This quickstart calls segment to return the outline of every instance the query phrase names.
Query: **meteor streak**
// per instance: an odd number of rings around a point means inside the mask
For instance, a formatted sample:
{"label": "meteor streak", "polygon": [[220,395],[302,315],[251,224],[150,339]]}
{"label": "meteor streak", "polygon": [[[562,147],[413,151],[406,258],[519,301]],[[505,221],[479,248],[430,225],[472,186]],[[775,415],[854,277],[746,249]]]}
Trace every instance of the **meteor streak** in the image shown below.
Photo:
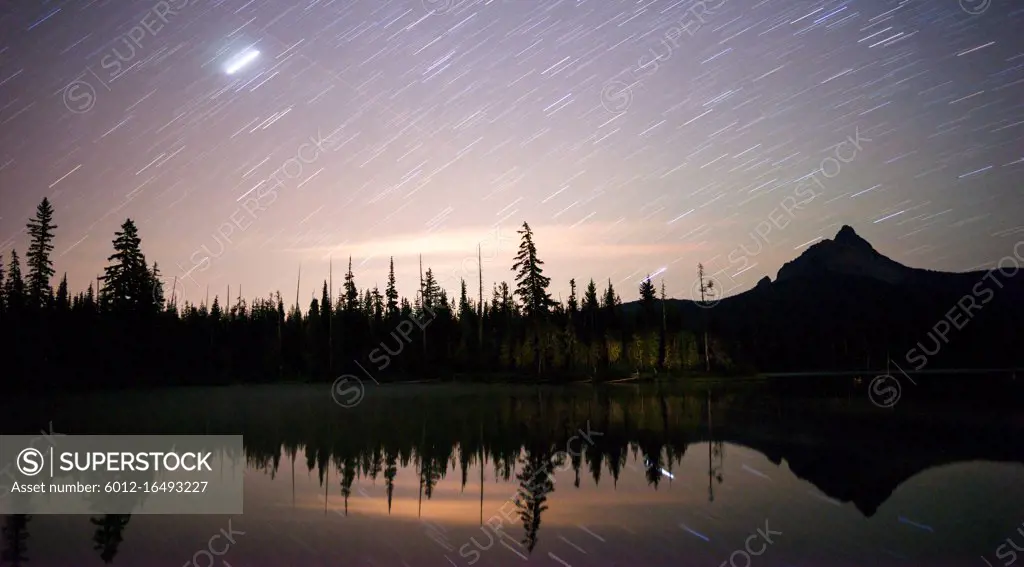
{"label": "meteor streak", "polygon": [[261,52],[254,50],[249,50],[236,57],[228,66],[225,71],[228,75],[232,75],[245,67],[256,59],[257,59]]}

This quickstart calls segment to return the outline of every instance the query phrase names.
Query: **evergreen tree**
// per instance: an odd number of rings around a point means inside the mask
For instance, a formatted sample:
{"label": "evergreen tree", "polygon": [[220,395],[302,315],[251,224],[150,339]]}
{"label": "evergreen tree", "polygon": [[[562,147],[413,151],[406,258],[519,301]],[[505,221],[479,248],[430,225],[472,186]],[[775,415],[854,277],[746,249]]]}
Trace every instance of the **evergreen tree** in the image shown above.
{"label": "evergreen tree", "polygon": [[[378,322],[382,321],[385,313],[384,299],[379,290],[378,286],[375,285],[371,294],[373,309],[373,316],[375,321]],[[396,309],[397,311],[397,304]]]}
{"label": "evergreen tree", "polygon": [[104,283],[101,293],[104,303],[116,310],[131,310],[154,304],[152,277],[141,249],[141,241],[136,226],[130,218],[121,225],[121,230],[115,233],[113,245],[115,251],[107,260],[112,263],[104,269],[105,275],[101,278]]}
{"label": "evergreen tree", "polygon": [[28,299],[34,307],[40,307],[48,304],[52,297],[51,279],[54,274],[53,264],[50,258],[50,254],[54,249],[53,245],[54,231],[58,227],[53,224],[53,208],[45,197],[38,206],[35,217],[28,222],[27,227],[30,239],[30,243],[26,257],[26,264],[28,268]]}
{"label": "evergreen tree", "polygon": [[654,307],[656,299],[656,290],[651,279],[650,273],[641,283],[639,287],[639,292],[643,316],[643,327],[646,329],[650,328],[654,319]]}
{"label": "evergreen tree", "polygon": [[467,287],[465,280],[461,279],[459,306],[459,312],[458,316],[460,320],[466,320],[471,312],[472,308],[469,302]]}
{"label": "evergreen tree", "polygon": [[4,254],[0,253],[0,313],[4,312],[6,305],[6,296],[4,270],[3,255]]}
{"label": "evergreen tree", "polygon": [[427,312],[432,312],[437,308],[442,306],[446,301],[446,297],[434,276],[431,268],[428,268],[425,273],[421,303],[422,309]]}
{"label": "evergreen tree", "polygon": [[365,289],[362,295],[362,300],[360,304],[362,309],[362,313],[366,321],[373,318],[373,297],[370,289]]}
{"label": "evergreen tree", "polygon": [[55,302],[57,308],[63,310],[70,308],[68,285],[66,272],[60,281],[56,295]]}
{"label": "evergreen tree", "polygon": [[360,295],[354,281],[354,275],[352,269],[352,259],[350,255],[347,271],[344,278],[344,300],[345,312],[352,314],[359,312]]}
{"label": "evergreen tree", "polygon": [[645,307],[652,305],[656,298],[656,292],[655,287],[652,283],[650,273],[647,277],[643,280],[639,288],[640,299]]}
{"label": "evergreen tree", "polygon": [[575,279],[570,279],[570,294],[567,305],[569,315],[575,315],[579,311],[579,307],[577,298],[576,293],[576,284]]}
{"label": "evergreen tree", "polygon": [[317,314],[320,318],[321,325],[325,329],[329,327],[330,319],[332,314],[331,301],[331,297],[327,281],[324,281],[322,285],[321,299],[319,305],[320,310]]}
{"label": "evergreen tree", "polygon": [[609,279],[602,301],[602,306],[612,314],[614,313],[615,306],[619,303],[618,297],[614,290],[611,280]]}
{"label": "evergreen tree", "polygon": [[94,289],[92,283],[90,283],[87,289],[83,304],[87,309],[91,310],[95,309],[95,294]]}
{"label": "evergreen tree", "polygon": [[389,270],[385,292],[386,302],[386,314],[388,318],[392,318],[398,316],[399,306],[399,296],[396,287],[396,282],[394,270],[394,264],[393,257],[390,258]]}
{"label": "evergreen tree", "polygon": [[161,274],[158,265],[158,263],[154,262],[152,269],[148,274],[152,290],[152,307],[154,307],[157,312],[164,308],[166,301],[164,295],[163,283],[161,278]]}
{"label": "evergreen tree", "polygon": [[554,304],[547,290],[551,280],[544,275],[541,267],[544,263],[538,257],[532,231],[525,221],[521,230],[517,231],[521,236],[521,243],[512,270],[516,272],[516,279],[517,287],[515,293],[520,299],[522,303],[524,314],[527,318],[541,317],[547,314]]}
{"label": "evergreen tree", "polygon": [[12,311],[16,310],[23,306],[25,301],[25,287],[21,271],[19,257],[16,251],[12,249],[10,264],[8,268],[7,279],[4,285],[4,291],[7,307]]}
{"label": "evergreen tree", "polygon": [[591,279],[588,284],[585,293],[582,306],[583,306],[583,311],[589,313],[596,313],[599,307],[599,303],[596,285],[593,279]]}
{"label": "evergreen tree", "polygon": [[534,354],[537,364],[537,370],[538,374],[542,373],[544,366],[541,323],[550,313],[550,309],[554,304],[547,290],[551,280],[543,275],[542,262],[538,257],[532,231],[528,224],[524,221],[522,229],[518,232],[521,236],[520,248],[512,268],[516,273],[517,286],[515,294],[521,299],[524,317],[532,323]]}

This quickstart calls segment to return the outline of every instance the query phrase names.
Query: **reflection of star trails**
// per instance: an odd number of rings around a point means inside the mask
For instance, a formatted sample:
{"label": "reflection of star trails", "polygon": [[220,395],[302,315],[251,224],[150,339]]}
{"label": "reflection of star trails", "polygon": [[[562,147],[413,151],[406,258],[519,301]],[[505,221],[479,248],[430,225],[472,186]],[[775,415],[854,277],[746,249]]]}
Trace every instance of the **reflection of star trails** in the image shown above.
{"label": "reflection of star trails", "polygon": [[763,473],[752,468],[745,464],[743,464],[742,467],[745,471],[756,476],[766,479],[771,480],[769,476]]}
{"label": "reflection of star trails", "polygon": [[898,521],[926,531],[934,532],[933,528],[929,526],[912,521],[902,516],[899,516]]}
{"label": "reflection of star trails", "polygon": [[684,524],[679,524],[679,527],[697,537],[705,541],[706,543],[710,541],[708,537],[693,530]]}

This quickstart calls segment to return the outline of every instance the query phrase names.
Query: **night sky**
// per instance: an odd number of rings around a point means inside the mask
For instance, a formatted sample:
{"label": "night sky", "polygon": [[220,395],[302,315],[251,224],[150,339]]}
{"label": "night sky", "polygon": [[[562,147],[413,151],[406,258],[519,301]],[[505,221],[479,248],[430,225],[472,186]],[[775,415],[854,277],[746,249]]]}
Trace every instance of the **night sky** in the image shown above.
{"label": "night sky", "polygon": [[0,6],[0,252],[28,248],[24,225],[44,195],[56,209],[55,281],[66,271],[73,292],[83,290],[105,266],[114,232],[127,216],[136,220],[146,255],[192,302],[227,290],[253,298],[279,289],[290,304],[301,264],[303,307],[333,267],[336,289],[351,254],[358,287],[383,286],[392,254],[402,295],[415,293],[419,253],[452,293],[463,276],[475,296],[477,243],[482,246],[485,289],[511,277],[519,224],[530,222],[556,298],[567,296],[569,279],[612,281],[627,302],[647,272],[665,281],[669,296],[690,298],[696,263],[702,261],[731,295],[748,288],[811,245],[848,223],[882,253],[911,266],[954,272],[992,266],[1024,238],[1024,4],[1016,0],[796,0],[640,0],[315,0],[13,1]]}

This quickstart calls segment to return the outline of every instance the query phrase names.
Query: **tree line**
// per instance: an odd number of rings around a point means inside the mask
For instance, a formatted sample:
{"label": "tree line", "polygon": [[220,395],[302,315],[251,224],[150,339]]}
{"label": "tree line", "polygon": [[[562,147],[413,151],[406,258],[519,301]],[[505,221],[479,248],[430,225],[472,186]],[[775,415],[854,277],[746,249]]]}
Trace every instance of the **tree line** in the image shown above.
{"label": "tree line", "polygon": [[303,309],[297,301],[287,308],[280,292],[257,299],[215,297],[196,303],[180,300],[172,289],[168,295],[157,263],[147,261],[136,224],[128,218],[114,235],[111,254],[101,276],[85,290],[73,294],[64,275],[54,291],[53,242],[57,228],[51,203],[44,198],[26,227],[29,239],[24,275],[16,248],[0,260],[0,338],[11,347],[5,365],[17,378],[14,388],[190,384],[260,383],[287,380],[329,380],[342,374],[369,371],[376,380],[416,378],[542,375],[554,378],[621,377],[636,371],[682,371],[709,366],[706,337],[681,325],[677,314],[666,308],[664,282],[660,298],[650,277],[638,287],[641,309],[631,314],[621,309],[622,300],[610,280],[601,292],[592,279],[581,291],[573,279],[567,302],[553,301],[530,226],[524,222],[520,231],[520,247],[513,266],[514,282],[495,283],[485,299],[481,273],[475,298],[463,278],[457,298],[442,289],[432,269],[422,270],[415,298],[399,297],[392,258],[385,288],[358,288],[350,257],[341,290],[335,297],[325,279],[320,296]]}
{"label": "tree line", "polygon": [[895,286],[862,278],[826,274],[758,287],[718,303],[719,289],[698,263],[693,301],[667,299],[663,280],[659,290],[649,276],[638,285],[635,301],[625,303],[609,279],[601,291],[593,280],[580,287],[573,278],[567,301],[553,300],[531,227],[523,222],[511,282],[499,281],[486,296],[481,272],[473,294],[464,278],[456,296],[442,288],[433,270],[420,264],[418,288],[411,300],[398,294],[392,257],[384,290],[358,287],[350,257],[337,295],[331,280],[323,281],[320,294],[303,307],[297,298],[287,309],[281,292],[253,299],[215,296],[196,303],[180,299],[172,288],[168,295],[157,263],[148,263],[136,223],[128,218],[115,233],[104,273],[84,290],[72,295],[65,274],[54,291],[53,240],[57,227],[52,206],[45,198],[27,225],[26,275],[16,249],[0,262],[0,342],[6,349],[4,367],[14,378],[13,389],[328,381],[348,373],[380,382],[411,379],[536,380],[611,380],[636,375],[728,374],[779,371],[879,370],[892,360],[905,369],[901,354],[915,348],[928,352],[927,368],[1013,368],[1021,363],[1012,341],[1022,332],[1024,275],[1000,279],[993,301],[965,324],[958,318],[956,334],[937,336],[936,320],[952,317],[979,274],[941,274],[938,284]]}

